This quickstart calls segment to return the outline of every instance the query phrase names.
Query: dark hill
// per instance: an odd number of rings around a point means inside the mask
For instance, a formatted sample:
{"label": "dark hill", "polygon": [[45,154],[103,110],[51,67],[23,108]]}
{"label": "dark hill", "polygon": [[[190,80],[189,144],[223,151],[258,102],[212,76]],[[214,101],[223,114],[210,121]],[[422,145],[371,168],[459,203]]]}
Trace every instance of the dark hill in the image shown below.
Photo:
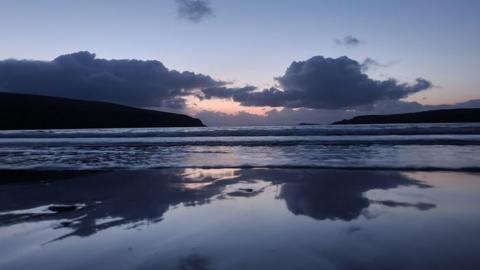
{"label": "dark hill", "polygon": [[5,93],[0,93],[0,130],[21,129],[57,129],[80,128],[116,128],[139,127],[194,127],[203,126],[202,122],[198,119],[184,115],[136,108],[126,106],[103,102],[76,100],[63,98],[45,96],[21,94]]}
{"label": "dark hill", "polygon": [[332,124],[378,124],[401,123],[439,123],[480,122],[480,109],[455,109],[435,110],[411,113],[386,115],[372,115],[358,116],[351,119],[335,122]]}

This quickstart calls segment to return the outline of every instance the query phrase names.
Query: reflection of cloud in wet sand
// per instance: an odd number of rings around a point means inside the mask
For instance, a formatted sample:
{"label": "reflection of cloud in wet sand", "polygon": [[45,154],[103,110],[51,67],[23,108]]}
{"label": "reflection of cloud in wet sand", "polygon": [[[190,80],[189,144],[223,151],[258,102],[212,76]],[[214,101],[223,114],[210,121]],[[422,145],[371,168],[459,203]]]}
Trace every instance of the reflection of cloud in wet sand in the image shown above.
{"label": "reflection of cloud in wet sand", "polygon": [[378,200],[372,200],[369,202],[382,205],[390,207],[410,207],[415,208],[422,211],[431,209],[436,207],[436,205],[429,203],[422,202],[416,203],[399,202],[388,200],[382,200],[384,201]]}
{"label": "reflection of cloud in wet sand", "polygon": [[[193,189],[184,187],[190,180],[183,178],[179,173],[163,170],[153,171],[130,172],[126,171],[96,173],[78,178],[71,178],[71,174],[64,181],[18,186],[11,188],[7,186],[0,187],[5,189],[5,196],[0,197],[0,226],[7,226],[11,224],[31,221],[50,220],[58,220],[63,222],[58,225],[67,225],[75,230],[70,235],[83,236],[88,236],[107,228],[123,225],[127,225],[132,228],[145,223],[155,223],[161,221],[164,213],[172,206],[180,204],[192,206],[208,203],[211,197],[219,193],[221,186],[213,182],[200,189]],[[70,205],[82,202],[84,207],[75,211],[55,212],[41,211],[42,206],[47,210],[50,205]],[[17,215],[12,211],[21,209],[27,209]],[[27,211],[35,208],[35,212]],[[204,178],[203,183],[208,183]]]}
{"label": "reflection of cloud in wet sand", "polygon": [[[366,209],[372,201],[365,197],[364,193],[373,189],[389,189],[401,186],[414,185],[420,187],[428,187],[424,184],[395,172],[350,171],[326,171],[308,171],[304,172],[302,181],[290,182],[284,184],[280,194],[280,198],[284,199],[289,210],[296,215],[306,215],[318,220],[329,219],[352,220],[362,214],[362,210]],[[375,201],[385,206],[396,207],[415,207],[421,210],[428,210],[436,205],[421,203],[412,204],[389,201]]]}
{"label": "reflection of cloud in wet sand", "polygon": [[[58,220],[58,228],[68,227],[73,230],[62,238],[73,235],[85,237],[105,229],[125,225],[128,229],[161,221],[165,212],[177,205],[196,206],[227,197],[234,198],[246,198],[256,196],[264,191],[266,186],[273,184],[282,186],[278,197],[285,200],[288,210],[297,215],[306,215],[318,220],[331,219],[352,220],[359,216],[371,203],[380,204],[387,207],[414,207],[420,210],[427,210],[436,206],[428,203],[413,203],[389,201],[371,201],[362,194],[373,189],[388,189],[408,185],[427,187],[423,184],[399,173],[391,172],[263,169],[217,169],[213,170],[203,169],[179,170],[126,171],[68,174],[61,180],[62,172],[52,173],[52,177],[60,181],[43,183],[4,185],[0,187],[0,227],[19,223],[46,220]],[[256,183],[262,185],[257,188],[251,186]],[[44,174],[43,179],[49,179],[48,174]],[[82,207],[67,207],[76,204]],[[50,211],[58,208],[63,211]]]}

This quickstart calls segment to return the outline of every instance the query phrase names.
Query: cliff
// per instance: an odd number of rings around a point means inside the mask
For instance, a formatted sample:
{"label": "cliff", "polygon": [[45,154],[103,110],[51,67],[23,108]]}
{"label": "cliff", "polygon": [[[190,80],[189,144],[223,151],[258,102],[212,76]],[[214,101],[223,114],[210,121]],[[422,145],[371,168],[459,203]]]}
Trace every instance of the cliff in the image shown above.
{"label": "cliff", "polygon": [[5,93],[0,93],[0,130],[23,129],[67,129],[100,128],[123,128],[146,127],[195,127],[204,126],[200,120],[185,115],[137,108],[104,102],[76,100],[63,98],[45,96],[21,94]]}

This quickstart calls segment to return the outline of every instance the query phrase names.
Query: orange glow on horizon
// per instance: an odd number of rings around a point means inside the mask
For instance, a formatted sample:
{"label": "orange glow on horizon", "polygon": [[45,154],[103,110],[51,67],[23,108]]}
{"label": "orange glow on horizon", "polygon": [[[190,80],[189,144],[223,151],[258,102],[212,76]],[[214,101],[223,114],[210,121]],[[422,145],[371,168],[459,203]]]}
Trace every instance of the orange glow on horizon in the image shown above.
{"label": "orange glow on horizon", "polygon": [[228,114],[237,114],[241,112],[245,112],[261,116],[265,116],[267,112],[268,112],[274,109],[270,107],[249,107],[240,105],[240,103],[231,100],[225,99],[208,99],[200,100],[199,98],[192,96],[186,97],[186,102],[188,110],[193,112],[208,111],[218,112]]}

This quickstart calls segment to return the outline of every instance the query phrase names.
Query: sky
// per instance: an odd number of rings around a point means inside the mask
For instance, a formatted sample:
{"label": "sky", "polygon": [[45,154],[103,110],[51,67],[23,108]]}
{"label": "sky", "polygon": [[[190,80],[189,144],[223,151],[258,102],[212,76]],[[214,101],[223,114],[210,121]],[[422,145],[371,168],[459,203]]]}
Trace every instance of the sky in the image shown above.
{"label": "sky", "polygon": [[480,0],[418,0],[412,1],[368,0],[274,0],[172,0],[104,1],[2,0],[0,4],[1,39],[0,52],[0,91],[41,94],[114,102],[134,106],[186,113],[199,117],[209,125],[255,125],[294,124],[300,122],[329,122],[360,114],[391,113],[450,107],[478,106],[480,98],[478,64],[480,60]]}

